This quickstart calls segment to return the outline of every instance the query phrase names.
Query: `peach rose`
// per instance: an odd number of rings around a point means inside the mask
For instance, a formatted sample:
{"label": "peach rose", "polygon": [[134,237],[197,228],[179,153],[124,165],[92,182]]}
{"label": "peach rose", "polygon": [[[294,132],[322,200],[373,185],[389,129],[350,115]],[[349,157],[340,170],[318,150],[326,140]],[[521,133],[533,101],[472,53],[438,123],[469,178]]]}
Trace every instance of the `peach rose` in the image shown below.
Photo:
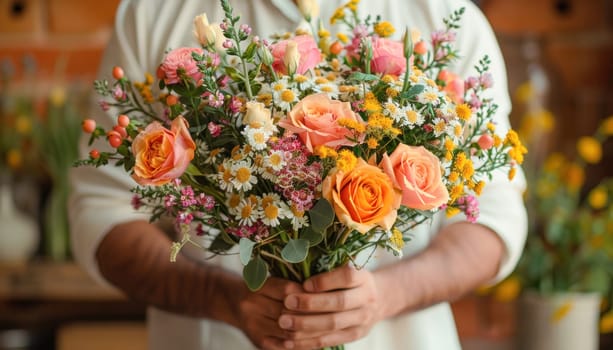
{"label": "peach rose", "polygon": [[371,69],[373,73],[389,74],[398,76],[404,72],[406,68],[406,59],[404,55],[403,43],[389,39],[377,38],[372,42],[373,56],[371,62]]}
{"label": "peach rose", "polygon": [[175,84],[181,82],[181,75],[179,70],[183,72],[186,76],[190,77],[195,81],[200,80],[203,76],[198,67],[196,62],[192,56],[193,51],[199,54],[203,54],[203,50],[199,48],[195,48],[183,47],[170,51],[166,56],[161,64],[160,69],[163,74],[165,83],[168,84]]}
{"label": "peach rose", "polygon": [[353,112],[349,103],[330,99],[328,95],[324,93],[308,95],[295,105],[285,118],[281,120],[278,124],[285,129],[298,135],[307,148],[311,152],[318,146],[324,145],[336,149],[341,146],[352,146],[356,143],[348,138],[354,135],[352,131],[338,124],[338,120],[342,118],[347,118],[358,122],[363,123],[361,117]]}
{"label": "peach rose", "polygon": [[291,41],[295,43],[298,51],[299,62],[295,73],[303,74],[310,69],[315,67],[322,59],[321,53],[313,37],[309,35],[299,35],[291,39],[280,41],[272,45],[272,49],[271,52],[274,59],[272,66],[274,70],[282,74],[288,74],[286,67],[286,52],[289,42]]}
{"label": "peach rose", "polygon": [[187,121],[182,117],[178,117],[171,123],[171,131],[164,127],[159,122],[154,122],[150,124],[138,135],[135,138],[132,145],[132,151],[135,157],[135,163],[132,176],[136,182],[142,185],[162,185],[171,181],[181,176],[194,156],[195,146],[188,129]]}
{"label": "peach rose", "polygon": [[449,199],[449,195],[446,187],[441,178],[441,168],[439,159],[432,153],[422,146],[409,146],[405,144],[399,144],[390,156],[384,154],[383,158],[379,165],[390,178],[392,178],[394,185],[402,191],[402,204],[409,208],[421,210],[428,210],[436,208],[446,203]]}
{"label": "peach rose", "polygon": [[356,167],[347,173],[334,169],[330,173],[324,180],[322,186],[322,196],[331,203],[340,222],[364,234],[376,226],[387,230],[391,229],[396,219],[401,200],[401,193],[393,187],[392,179],[379,168],[366,162],[360,158]]}

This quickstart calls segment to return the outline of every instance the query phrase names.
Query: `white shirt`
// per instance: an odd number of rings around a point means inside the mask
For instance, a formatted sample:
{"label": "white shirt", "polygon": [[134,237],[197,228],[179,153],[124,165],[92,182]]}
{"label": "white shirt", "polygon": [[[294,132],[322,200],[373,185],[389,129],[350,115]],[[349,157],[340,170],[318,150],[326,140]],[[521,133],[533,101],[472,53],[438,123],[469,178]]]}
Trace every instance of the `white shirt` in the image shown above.
{"label": "white shirt", "polygon": [[[100,67],[99,78],[109,79],[113,66],[120,65],[133,81],[143,80],[146,72],[154,74],[167,49],[185,46],[197,46],[192,33],[193,17],[206,11],[210,22],[220,22],[224,15],[218,0],[188,0],[180,1],[152,0],[124,0],[118,8],[114,33]],[[491,69],[495,84],[491,94],[500,106],[496,118],[498,132],[503,135],[509,127],[508,115],[510,107],[504,62],[491,28],[482,13],[468,0],[362,0],[358,6],[363,18],[365,14],[379,15],[396,27],[398,37],[406,26],[419,29],[424,38],[428,38],[431,31],[444,28],[442,19],[461,7],[466,9],[457,38],[456,46],[463,57],[452,70],[463,77],[477,74],[473,66],[487,53],[492,60]],[[107,232],[116,224],[137,219],[148,219],[148,214],[135,212],[130,204],[132,195],[129,189],[136,185],[122,168],[110,165],[102,168],[85,167],[75,168],[71,174],[73,189],[70,206],[73,252],[78,262],[101,283],[106,283],[99,273],[94,255],[98,244]],[[387,349],[450,350],[461,349],[450,307],[446,302],[377,324],[365,338],[346,346],[346,350]],[[479,197],[480,211],[478,222],[491,228],[501,237],[506,247],[506,253],[496,280],[503,278],[513,269],[521,253],[527,231],[526,214],[521,195],[525,186],[523,175],[519,174],[514,182],[507,181],[505,173],[499,172]],[[253,349],[251,343],[239,330],[218,322],[185,317],[150,308],[148,312],[149,339],[150,349],[214,350]],[[260,37],[265,38],[274,33],[294,30],[301,22],[301,15],[291,0],[232,0],[235,13],[241,16],[241,23],[249,24]],[[436,217],[431,225],[424,225],[415,230],[413,239],[406,245],[404,256],[409,256],[425,248],[441,226],[462,219],[462,214],[448,220],[443,214]],[[338,6],[346,0],[320,0],[320,17],[327,20]],[[92,114],[100,124],[108,128],[113,125],[116,115],[112,113],[104,114],[95,102]],[[242,268],[236,256],[217,257],[212,261],[238,271]],[[396,258],[382,251],[371,262],[373,266],[393,262]],[[202,256],[202,252],[191,249],[183,252],[192,256]],[[89,149],[83,139],[82,156],[86,155]]]}

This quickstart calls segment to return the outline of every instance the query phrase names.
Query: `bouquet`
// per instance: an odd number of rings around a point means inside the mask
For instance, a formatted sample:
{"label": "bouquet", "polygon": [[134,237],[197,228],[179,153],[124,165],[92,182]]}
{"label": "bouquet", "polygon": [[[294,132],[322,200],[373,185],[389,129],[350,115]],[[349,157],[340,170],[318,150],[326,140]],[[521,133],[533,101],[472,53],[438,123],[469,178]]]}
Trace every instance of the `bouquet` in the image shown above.
{"label": "bouquet", "polygon": [[433,33],[428,43],[414,31],[406,30],[401,42],[388,38],[395,30],[392,24],[377,17],[358,18],[356,0],[352,0],[337,10],[330,22],[346,24],[348,31],[334,38],[321,22],[314,22],[307,6],[301,7],[310,28],[278,35],[266,40],[252,34],[249,25],[240,23],[228,0],[220,0],[226,16],[220,24],[210,24],[205,14],[195,17],[194,32],[202,46],[177,48],[168,51],[155,76],[147,75],[143,82],[132,82],[118,66],[113,69],[114,82],[97,81],[94,88],[103,96],[102,107],[117,110],[117,125],[106,131],[89,119],[82,124],[92,141],[105,137],[112,148],[109,152],[92,149],[89,157],[77,163],[102,167],[110,162],[123,167],[139,185],[134,188],[134,207],[149,209],[152,221],[170,215],[180,235],[169,256],[172,260],[186,244],[193,244],[215,254],[236,254],[244,265],[243,278],[250,289],[258,290],[270,274],[300,282],[311,276],[350,263],[358,264],[355,256],[382,248],[400,256],[404,244],[409,240],[408,231],[443,210],[451,215],[463,212],[471,222],[478,218],[478,196],[494,171],[506,168],[512,178],[526,151],[513,131],[498,136],[492,118],[498,106],[484,94],[492,83],[487,56],[476,63],[475,76],[462,79],[446,68],[459,55],[452,46],[463,9],[459,9],[444,19],[444,29]]}

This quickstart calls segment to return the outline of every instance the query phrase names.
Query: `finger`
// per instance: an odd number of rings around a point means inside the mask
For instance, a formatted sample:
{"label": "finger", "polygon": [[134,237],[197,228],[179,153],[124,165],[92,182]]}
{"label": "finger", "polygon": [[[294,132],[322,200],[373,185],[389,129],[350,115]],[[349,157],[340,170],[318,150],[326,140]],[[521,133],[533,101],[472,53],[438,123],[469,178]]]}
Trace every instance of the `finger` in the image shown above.
{"label": "finger", "polygon": [[278,327],[295,332],[289,335],[292,339],[301,339],[307,337],[313,337],[320,333],[327,333],[359,326],[366,323],[368,317],[362,309],[334,313],[316,314],[307,315],[303,314],[284,314],[279,317]]}
{"label": "finger", "polygon": [[305,281],[303,284],[304,289],[308,292],[323,292],[356,287],[363,282],[369,272],[361,269],[359,270],[349,264],[329,272],[316,275]]}
{"label": "finger", "polygon": [[282,300],[289,294],[302,292],[303,290],[302,286],[298,283],[283,279],[279,278],[269,277],[262,288],[254,293],[261,294],[273,299],[278,300]]}
{"label": "finger", "polygon": [[241,301],[241,309],[246,313],[254,315],[259,314],[275,320],[279,317],[284,309],[285,309],[283,305],[279,300],[275,300],[263,295],[256,294],[254,293],[247,298]]}
{"label": "finger", "polygon": [[350,289],[321,293],[309,293],[291,294],[284,299],[284,304],[287,309],[298,312],[315,313],[334,312],[350,310],[359,308],[372,301],[372,295],[368,293],[365,288],[354,288]]}
{"label": "finger", "polygon": [[260,347],[263,350],[288,350],[285,346],[284,341],[285,340],[274,337],[264,337],[261,342]]}

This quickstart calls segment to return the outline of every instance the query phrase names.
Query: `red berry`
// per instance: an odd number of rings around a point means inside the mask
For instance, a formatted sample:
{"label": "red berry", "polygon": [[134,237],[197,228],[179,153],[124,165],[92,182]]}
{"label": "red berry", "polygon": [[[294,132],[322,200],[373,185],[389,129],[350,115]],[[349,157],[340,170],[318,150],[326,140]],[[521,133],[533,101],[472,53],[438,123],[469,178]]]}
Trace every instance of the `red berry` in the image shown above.
{"label": "red berry", "polygon": [[112,74],[114,79],[119,80],[123,78],[124,76],[124,72],[122,68],[118,66],[114,66],[116,67],[113,67]]}
{"label": "red berry", "polygon": [[177,104],[178,102],[178,97],[174,95],[171,94],[166,97],[166,103],[168,106],[172,106]]}
{"label": "red berry", "polygon": [[120,146],[122,142],[122,138],[120,133],[114,130],[112,130],[107,133],[107,138],[110,145],[114,148],[116,148]]}
{"label": "red berry", "polygon": [[487,134],[482,134],[478,140],[478,143],[481,148],[481,149],[486,150],[490,149],[493,146],[494,142],[493,138],[491,135]]}
{"label": "red berry", "polygon": [[82,130],[86,133],[91,133],[95,130],[96,126],[96,124],[95,120],[91,119],[86,119],[82,121]]}
{"label": "red berry", "polygon": [[115,125],[113,128],[113,130],[119,133],[122,138],[126,138],[128,136],[127,133],[126,128],[123,127],[119,125]]}
{"label": "red berry", "polygon": [[338,41],[335,41],[330,45],[329,50],[331,54],[336,55],[340,54],[343,48],[342,44]]}
{"label": "red berry", "polygon": [[418,42],[414,45],[414,52],[419,55],[424,55],[427,51],[426,43],[423,40]]}
{"label": "red berry", "polygon": [[128,126],[130,122],[130,120],[128,116],[124,114],[122,114],[118,116],[117,123],[119,126],[124,127],[124,128]]}
{"label": "red berry", "polygon": [[100,156],[100,154],[98,150],[96,149],[92,149],[89,153],[90,157],[93,159],[98,159]]}

